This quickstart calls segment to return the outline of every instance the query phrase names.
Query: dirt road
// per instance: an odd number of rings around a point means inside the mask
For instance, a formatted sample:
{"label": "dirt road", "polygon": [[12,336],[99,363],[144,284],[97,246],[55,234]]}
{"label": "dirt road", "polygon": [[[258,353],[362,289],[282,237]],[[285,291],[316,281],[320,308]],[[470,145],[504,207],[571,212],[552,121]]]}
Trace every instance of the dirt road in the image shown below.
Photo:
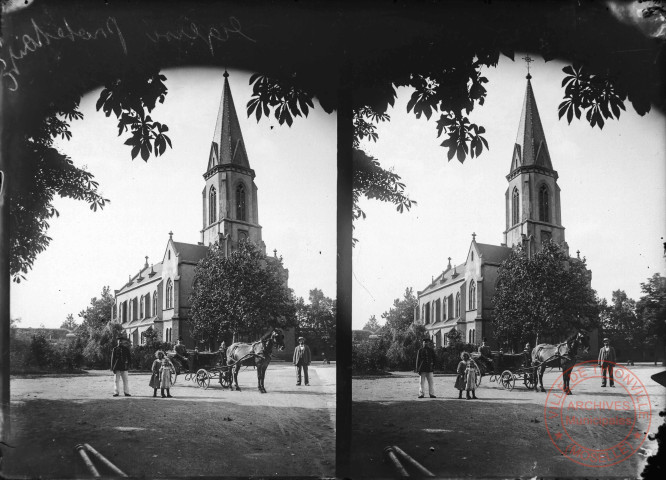
{"label": "dirt road", "polygon": [[[352,450],[351,469],[355,477],[395,477],[393,469],[384,459],[383,448],[390,445],[397,445],[438,476],[447,477],[517,477],[554,476],[564,477],[583,476],[622,476],[634,478],[640,475],[646,458],[657,450],[656,441],[647,440],[639,451],[627,460],[613,467],[593,468],[576,464],[562,455],[551,442],[544,421],[544,406],[546,394],[528,390],[518,382],[513,392],[505,390],[485,377],[477,393],[479,400],[458,400],[458,391],[453,388],[455,377],[451,375],[435,375],[436,399],[418,399],[418,377],[412,373],[397,373],[388,378],[353,379],[352,430]],[[663,419],[657,413],[665,408],[664,388],[650,379],[651,375],[664,369],[643,365],[632,368],[648,389],[652,410],[652,422],[648,432],[656,432]],[[620,388],[600,388],[600,381],[574,387],[574,395],[568,398],[578,401],[623,400],[627,394]],[[605,439],[599,428],[590,428],[580,432],[579,439],[590,448],[600,448]],[[544,385],[551,385],[561,373],[553,371],[544,376]],[[647,432],[647,425],[641,424],[641,429]]]}
{"label": "dirt road", "polygon": [[129,475],[149,477],[214,475],[227,476],[288,476],[292,475],[333,476],[335,472],[335,365],[315,365],[310,368],[310,387],[296,386],[294,368],[288,364],[273,362],[268,369],[265,383],[268,394],[261,394],[256,389],[256,375],[254,369],[242,370],[238,377],[242,392],[224,390],[212,380],[210,389],[204,390],[180,377],[171,392],[174,399],[153,398],[148,374],[130,374],[131,397],[112,397],[113,380],[111,372],[94,371],[82,376],[55,376],[31,378],[11,378],[11,394],[12,444],[16,449],[4,448],[3,474],[9,476],[81,478],[90,476],[73,449],[76,444],[89,443]]}

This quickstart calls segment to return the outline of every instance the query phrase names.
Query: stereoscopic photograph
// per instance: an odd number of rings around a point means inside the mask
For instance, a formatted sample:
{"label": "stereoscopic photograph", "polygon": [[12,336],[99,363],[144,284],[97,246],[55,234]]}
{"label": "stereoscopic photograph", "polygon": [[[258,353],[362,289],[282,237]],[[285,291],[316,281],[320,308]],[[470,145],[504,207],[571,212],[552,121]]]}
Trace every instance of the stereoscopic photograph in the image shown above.
{"label": "stereoscopic photograph", "polygon": [[202,2],[9,0],[2,2],[0,70],[0,478],[284,478],[376,478],[657,477],[663,456],[666,319],[666,127],[664,93],[666,7],[658,0],[533,2],[513,1]]}

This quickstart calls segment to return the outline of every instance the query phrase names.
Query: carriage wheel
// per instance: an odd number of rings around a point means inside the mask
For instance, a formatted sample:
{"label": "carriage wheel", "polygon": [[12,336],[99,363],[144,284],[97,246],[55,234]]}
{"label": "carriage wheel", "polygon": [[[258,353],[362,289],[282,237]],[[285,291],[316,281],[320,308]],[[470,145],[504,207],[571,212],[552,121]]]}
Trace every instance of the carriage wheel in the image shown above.
{"label": "carriage wheel", "polygon": [[515,384],[515,378],[512,372],[508,370],[506,370],[501,374],[500,381],[502,387],[510,391],[514,388]]}
{"label": "carriage wheel", "polygon": [[170,377],[171,385],[174,385],[176,382],[178,374],[175,370],[170,371]]}
{"label": "carriage wheel", "polygon": [[196,378],[197,385],[201,388],[206,389],[209,387],[210,383],[210,378],[206,370],[202,369],[201,369],[197,371]]}
{"label": "carriage wheel", "polygon": [[476,387],[479,387],[481,383],[481,378],[482,378],[481,374],[477,371],[476,380],[475,378]]}
{"label": "carriage wheel", "polygon": [[533,377],[533,373],[529,372],[531,373],[525,373],[524,376],[524,383],[527,388],[531,390],[535,388],[535,383]]}
{"label": "carriage wheel", "polygon": [[220,374],[220,382],[221,386],[225,388],[229,388],[231,385],[231,372],[232,371],[229,370],[225,371],[221,371]]}

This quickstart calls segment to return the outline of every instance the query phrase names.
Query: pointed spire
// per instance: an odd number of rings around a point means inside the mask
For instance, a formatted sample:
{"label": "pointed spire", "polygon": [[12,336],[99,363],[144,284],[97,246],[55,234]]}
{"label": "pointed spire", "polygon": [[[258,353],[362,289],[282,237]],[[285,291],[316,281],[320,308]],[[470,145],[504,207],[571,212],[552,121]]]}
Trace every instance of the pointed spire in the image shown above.
{"label": "pointed spire", "polygon": [[233,164],[248,168],[250,167],[241,131],[228,80],[229,74],[225,69],[223,92],[217,117],[216,125],[211,147],[207,171],[209,171],[217,165]]}
{"label": "pointed spire", "polygon": [[538,112],[537,105],[531,83],[532,76],[528,72],[527,79],[527,83],[524,101],[510,169],[510,173],[522,166],[532,166],[537,165],[548,169],[553,170],[540,117]]}

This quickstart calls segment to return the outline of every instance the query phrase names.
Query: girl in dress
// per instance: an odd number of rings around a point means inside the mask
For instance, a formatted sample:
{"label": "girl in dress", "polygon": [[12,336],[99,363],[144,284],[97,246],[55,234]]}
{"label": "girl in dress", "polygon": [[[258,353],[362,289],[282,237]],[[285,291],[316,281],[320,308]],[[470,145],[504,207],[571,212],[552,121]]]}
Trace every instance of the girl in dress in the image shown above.
{"label": "girl in dress", "polygon": [[[170,359],[166,356],[164,356],[160,360],[161,364],[159,369],[160,379],[161,396],[164,398],[173,398],[170,394],[171,380],[171,373],[176,371]],[[166,395],[164,394],[166,389]]]}
{"label": "girl in dress", "polygon": [[[466,389],[466,395],[467,399],[477,399],[475,394],[476,382],[476,366],[468,352],[462,352],[460,361],[457,368],[457,378],[454,387],[459,390],[459,399],[462,399],[462,391]],[[472,396],[470,396],[470,391],[472,392]]]}
{"label": "girl in dress", "polygon": [[152,374],[150,379],[149,386],[153,388],[154,392],[153,397],[157,397],[157,389],[160,388],[160,368],[162,364],[162,360],[165,356],[163,351],[159,350],[155,353],[156,360],[155,358],[151,368]]}

